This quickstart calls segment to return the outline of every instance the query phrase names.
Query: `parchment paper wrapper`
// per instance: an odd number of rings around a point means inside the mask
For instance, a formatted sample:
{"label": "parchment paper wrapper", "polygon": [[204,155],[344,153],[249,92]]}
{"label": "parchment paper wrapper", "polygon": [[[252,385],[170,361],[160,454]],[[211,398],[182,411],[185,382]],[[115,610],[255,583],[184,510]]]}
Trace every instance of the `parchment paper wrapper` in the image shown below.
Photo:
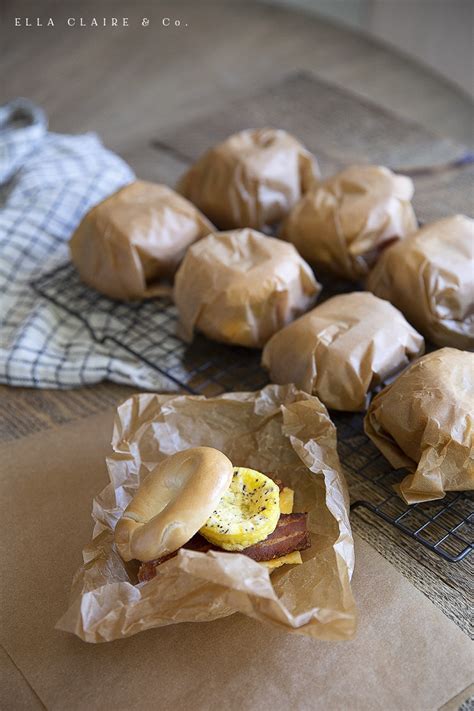
{"label": "parchment paper wrapper", "polygon": [[368,403],[369,391],[408,365],[411,360],[424,351],[424,339],[410,326],[401,313],[387,302],[377,298],[367,292],[356,292],[336,296],[328,300],[275,334],[266,345],[262,357],[262,365],[269,370],[271,380],[278,384],[293,383],[304,391],[317,395],[329,408],[352,411],[364,410]]}
{"label": "parchment paper wrapper", "polygon": [[474,220],[458,214],[427,225],[403,242],[392,246],[386,250],[367,280],[367,288],[378,296],[390,301],[403,312],[410,322],[429,339],[440,346],[453,346],[464,349],[474,349]]}
{"label": "parchment paper wrapper", "polygon": [[319,179],[319,170],[315,157],[306,150],[303,145],[286,131],[264,128],[256,130],[245,130],[235,134],[205,153],[185,174],[178,183],[177,189],[201,210],[221,229],[248,227],[263,229],[281,221],[300,198]]}
{"label": "parchment paper wrapper", "polygon": [[100,203],[87,213],[71,238],[70,247],[71,257],[83,281],[105,295],[122,300],[142,299],[171,292],[171,287],[163,284],[161,280],[170,280],[190,244],[208,234],[214,229],[210,222],[189,202],[168,187],[143,181],[135,181]]}
{"label": "parchment paper wrapper", "polygon": [[246,229],[210,235],[189,249],[176,275],[174,293],[174,299],[180,315],[182,336],[188,341],[192,340],[193,330],[199,330],[210,338],[222,342],[250,347],[262,347],[274,333],[313,306],[321,289],[310,268],[298,254],[293,246],[250,229]]}
{"label": "parchment paper wrapper", "polygon": [[279,236],[293,243],[299,252],[310,264],[351,280],[358,280],[366,275],[384,248],[391,242],[402,238],[417,229],[417,221],[410,201],[414,191],[413,184],[410,178],[392,173],[389,169],[377,166],[361,165],[349,167],[308,192],[293,209],[281,228]]}
{"label": "parchment paper wrapper", "polygon": [[[260,392],[226,394],[210,400],[202,397],[147,394],[133,396],[119,408],[113,435],[114,454],[108,462],[111,482],[94,501],[93,516],[96,522],[93,541],[84,549],[84,565],[75,577],[69,608],[57,628],[72,632],[90,643],[125,637],[146,629],[186,621],[208,621],[239,612],[282,629],[322,639],[340,640],[352,637],[356,626],[356,613],[350,585],[354,562],[353,540],[348,517],[349,501],[336,450],[336,431],[322,402],[291,387],[268,386]],[[243,465],[271,473],[295,490],[295,511],[308,511],[312,545],[303,555],[304,564],[278,569],[270,578],[268,569],[241,554],[218,552],[201,553],[182,549],[177,556],[158,567],[157,578],[136,586],[113,546],[113,529],[141,480],[164,458],[178,451],[198,445],[213,446],[223,451],[235,465]]]}
{"label": "parchment paper wrapper", "polygon": [[411,472],[400,484],[399,492],[407,503],[442,499],[447,491],[460,491],[474,489],[474,354],[450,348],[443,348],[421,358],[396,380],[373,399],[365,419],[365,430],[367,434],[395,468],[407,467]]}

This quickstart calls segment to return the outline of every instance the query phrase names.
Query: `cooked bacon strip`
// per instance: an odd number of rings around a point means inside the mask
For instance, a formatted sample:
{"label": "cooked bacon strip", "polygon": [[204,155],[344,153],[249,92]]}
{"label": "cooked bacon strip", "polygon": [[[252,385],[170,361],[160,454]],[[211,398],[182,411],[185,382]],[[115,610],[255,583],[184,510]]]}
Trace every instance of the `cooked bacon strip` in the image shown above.
{"label": "cooked bacon strip", "polygon": [[297,550],[306,550],[310,545],[310,535],[307,529],[307,513],[293,513],[291,514],[281,514],[275,530],[266,539],[243,550],[242,553],[256,561],[266,561],[281,557]]}
{"label": "cooked bacon strip", "polygon": [[[267,561],[278,558],[298,550],[304,550],[310,547],[310,535],[307,529],[307,513],[293,513],[291,514],[281,514],[275,530],[264,540],[245,549],[240,552],[258,562]],[[177,551],[152,561],[141,564],[138,574],[139,581],[144,582],[152,579],[156,574],[156,568],[163,563],[176,555]],[[182,548],[206,553],[210,550],[221,551],[224,550],[211,544],[199,534],[195,534]]]}

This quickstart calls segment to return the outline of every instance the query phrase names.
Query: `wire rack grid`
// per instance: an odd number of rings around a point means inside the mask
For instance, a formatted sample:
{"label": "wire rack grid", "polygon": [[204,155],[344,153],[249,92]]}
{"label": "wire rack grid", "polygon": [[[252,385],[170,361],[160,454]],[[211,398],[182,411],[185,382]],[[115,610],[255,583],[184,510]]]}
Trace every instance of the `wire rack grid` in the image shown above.
{"label": "wire rack grid", "polygon": [[[258,351],[214,343],[198,335],[190,348],[178,335],[178,318],[174,304],[168,299],[160,298],[133,304],[113,301],[82,285],[72,264],[63,264],[33,281],[32,285],[36,293],[83,322],[96,342],[112,343],[157,371],[172,388],[195,394],[210,396],[233,390],[257,390],[269,383],[266,373],[260,366],[260,355]],[[474,514],[473,497],[467,492],[449,492],[443,500],[407,506],[395,492],[393,486],[401,480],[406,472],[402,470],[394,470],[363,432],[363,414],[330,412],[337,429],[340,459],[349,485],[353,510],[365,508],[450,562],[460,561],[473,551],[472,528]],[[325,291],[326,296],[353,288],[342,284],[333,285]]]}

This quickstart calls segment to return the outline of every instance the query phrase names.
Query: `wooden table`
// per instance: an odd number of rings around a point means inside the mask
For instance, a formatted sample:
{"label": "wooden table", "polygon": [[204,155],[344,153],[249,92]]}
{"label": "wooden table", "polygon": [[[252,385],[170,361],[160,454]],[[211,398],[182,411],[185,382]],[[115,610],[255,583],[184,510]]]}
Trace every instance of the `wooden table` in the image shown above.
{"label": "wooden table", "polygon": [[[41,13],[44,23],[52,15],[56,27],[13,27],[13,17],[37,17],[37,4],[23,0],[6,2],[3,30],[3,77],[9,76],[0,89],[1,101],[22,94],[42,105],[50,118],[50,129],[62,132],[97,131],[108,146],[122,155],[141,178],[156,179],[160,173],[157,161],[166,159],[150,149],[150,141],[156,135],[211,112],[229,100],[245,96],[295,70],[309,70],[318,77],[335,82],[437,132],[471,143],[472,105],[460,91],[422,67],[371,40],[313,17],[260,3],[214,0],[162,2],[114,3],[113,15],[129,17],[129,27],[79,28],[79,13],[51,1],[42,4]],[[127,387],[106,383],[70,391],[37,390],[0,386],[0,441],[26,439],[32,433],[57,427],[112,407],[136,390]],[[468,560],[452,565],[425,550],[393,528],[376,521],[369,526],[355,515],[353,527],[395,565],[467,633],[468,629],[469,577],[472,567]],[[103,0],[81,3],[82,18],[110,16],[110,6]],[[67,28],[66,17],[75,15],[76,27]],[[142,16],[150,19],[147,28],[141,25]],[[173,25],[176,18],[181,20],[180,28]]]}

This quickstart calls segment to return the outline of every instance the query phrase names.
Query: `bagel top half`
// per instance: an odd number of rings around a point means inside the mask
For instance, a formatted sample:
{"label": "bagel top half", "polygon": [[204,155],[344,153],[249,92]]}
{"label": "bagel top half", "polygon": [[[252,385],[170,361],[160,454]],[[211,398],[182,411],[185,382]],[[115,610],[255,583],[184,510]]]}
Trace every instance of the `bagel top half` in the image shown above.
{"label": "bagel top half", "polygon": [[136,559],[145,562],[158,558],[176,550],[187,542],[205,523],[232,481],[233,469],[231,461],[220,451],[210,447],[197,447],[173,454],[158,465],[146,478],[125,510],[115,529],[115,543],[119,553],[125,561]]}

